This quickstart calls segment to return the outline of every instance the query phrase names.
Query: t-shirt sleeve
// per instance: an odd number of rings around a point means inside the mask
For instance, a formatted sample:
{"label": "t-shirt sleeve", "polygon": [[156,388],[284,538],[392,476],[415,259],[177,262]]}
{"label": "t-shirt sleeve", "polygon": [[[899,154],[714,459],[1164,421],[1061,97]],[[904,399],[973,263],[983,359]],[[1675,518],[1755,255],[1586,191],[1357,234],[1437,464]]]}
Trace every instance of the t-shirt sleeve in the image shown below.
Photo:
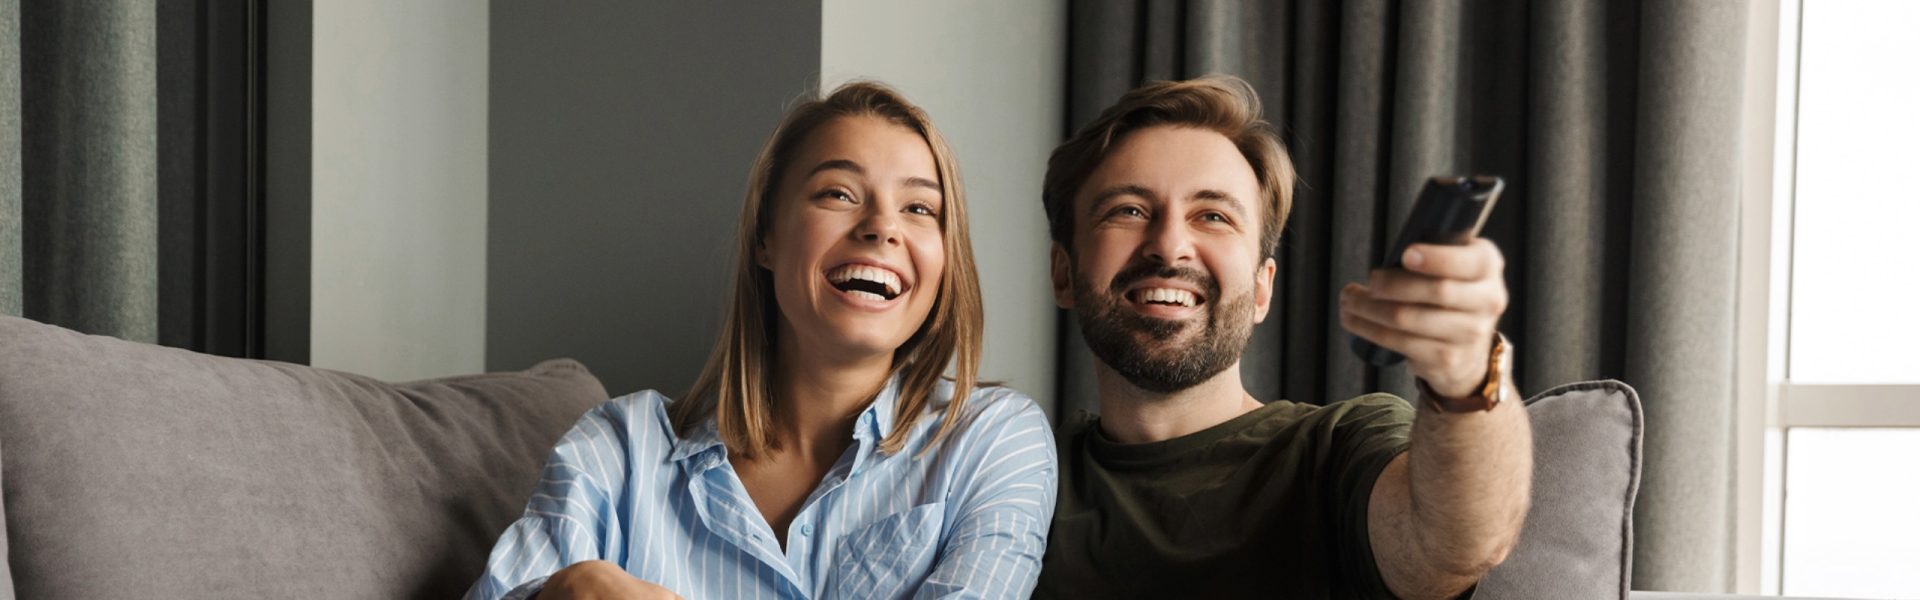
{"label": "t-shirt sleeve", "polygon": [[1388,394],[1373,394],[1343,402],[1331,428],[1331,452],[1328,465],[1331,505],[1339,511],[1335,521],[1334,543],[1340,580],[1351,586],[1352,597],[1385,600],[1396,600],[1379,572],[1371,547],[1368,528],[1368,508],[1373,486],[1386,465],[1408,449],[1414,414],[1413,408],[1404,400]]}

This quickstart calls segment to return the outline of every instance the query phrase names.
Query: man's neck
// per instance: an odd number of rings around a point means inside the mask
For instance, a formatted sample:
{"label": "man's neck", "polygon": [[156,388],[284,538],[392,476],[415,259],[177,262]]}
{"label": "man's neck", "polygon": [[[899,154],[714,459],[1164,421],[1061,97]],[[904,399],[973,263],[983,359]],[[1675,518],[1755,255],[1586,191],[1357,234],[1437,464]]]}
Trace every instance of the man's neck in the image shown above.
{"label": "man's neck", "polygon": [[1242,386],[1238,362],[1212,378],[1188,389],[1163,394],[1138,388],[1112,369],[1096,361],[1096,369],[1101,405],[1100,426],[1104,435],[1115,442],[1133,444],[1165,441],[1205,430],[1252,411],[1262,406]]}

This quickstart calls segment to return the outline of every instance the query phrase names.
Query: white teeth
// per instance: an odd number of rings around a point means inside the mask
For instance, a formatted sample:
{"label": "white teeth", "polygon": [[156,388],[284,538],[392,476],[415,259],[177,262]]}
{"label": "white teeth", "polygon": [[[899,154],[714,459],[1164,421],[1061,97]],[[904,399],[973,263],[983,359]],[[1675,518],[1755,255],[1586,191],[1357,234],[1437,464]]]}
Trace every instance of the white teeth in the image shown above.
{"label": "white teeth", "polygon": [[1148,288],[1140,291],[1137,295],[1140,302],[1145,303],[1157,302],[1174,304],[1189,307],[1196,305],[1196,298],[1190,291],[1168,288]]}
{"label": "white teeth", "polygon": [[860,290],[847,291],[848,294],[858,298],[866,299],[876,301],[884,301],[887,299],[880,295]]}
{"label": "white teeth", "polygon": [[[828,273],[829,282],[837,284],[856,279],[874,282],[885,286],[888,294],[898,296],[902,287],[899,277],[889,270],[863,265],[848,265],[835,269]],[[884,302],[886,298],[870,293],[866,294]],[[862,292],[851,292],[857,294]]]}

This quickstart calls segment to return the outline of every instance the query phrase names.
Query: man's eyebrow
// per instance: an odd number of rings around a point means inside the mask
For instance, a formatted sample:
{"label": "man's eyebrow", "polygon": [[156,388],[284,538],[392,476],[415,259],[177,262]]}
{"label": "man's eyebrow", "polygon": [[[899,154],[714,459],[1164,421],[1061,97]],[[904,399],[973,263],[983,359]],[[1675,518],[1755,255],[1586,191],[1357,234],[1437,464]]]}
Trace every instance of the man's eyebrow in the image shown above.
{"label": "man's eyebrow", "polygon": [[864,168],[851,160],[839,159],[828,160],[821,163],[808,172],[809,177],[824,171],[831,170],[845,170],[860,175],[865,175]]}
{"label": "man's eyebrow", "polygon": [[1237,212],[1245,212],[1246,209],[1243,203],[1236,197],[1223,191],[1210,189],[1203,189],[1194,193],[1192,197],[1194,201],[1212,202],[1223,203],[1229,205]]}
{"label": "man's eyebrow", "polygon": [[1136,184],[1123,184],[1101,190],[1094,195],[1089,206],[1090,211],[1098,210],[1102,205],[1115,198],[1123,196],[1135,196],[1148,199],[1152,199],[1156,197],[1153,191],[1143,186]]}

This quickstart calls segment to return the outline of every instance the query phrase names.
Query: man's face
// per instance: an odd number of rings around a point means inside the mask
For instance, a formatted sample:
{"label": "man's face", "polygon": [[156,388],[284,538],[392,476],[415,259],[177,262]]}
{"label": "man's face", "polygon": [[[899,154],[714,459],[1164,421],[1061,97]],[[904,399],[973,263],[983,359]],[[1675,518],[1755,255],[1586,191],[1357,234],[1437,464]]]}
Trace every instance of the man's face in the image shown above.
{"label": "man's face", "polygon": [[1261,258],[1262,209],[1257,178],[1246,159],[1225,136],[1207,130],[1173,126],[1156,126],[1128,133],[1093,172],[1074,199],[1072,255],[1057,243],[1052,252],[1052,273],[1056,302],[1074,310],[1094,355],[1138,388],[1161,393],[1180,391],[1206,381],[1236,363],[1247,344],[1254,323],[1264,319],[1270,305],[1274,261]]}

